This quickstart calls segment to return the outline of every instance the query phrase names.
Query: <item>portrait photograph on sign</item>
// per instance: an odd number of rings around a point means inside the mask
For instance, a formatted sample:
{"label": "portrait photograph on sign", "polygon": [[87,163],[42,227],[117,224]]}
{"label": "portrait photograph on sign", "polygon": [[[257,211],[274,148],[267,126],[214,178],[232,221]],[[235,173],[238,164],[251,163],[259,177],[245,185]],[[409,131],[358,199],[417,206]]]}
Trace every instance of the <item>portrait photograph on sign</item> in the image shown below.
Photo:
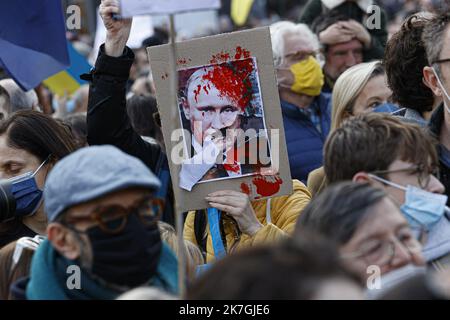
{"label": "portrait photograph on sign", "polygon": [[[251,200],[256,200],[290,194],[292,190],[292,182],[289,166],[271,45],[269,29],[267,27],[195,39],[170,45],[151,47],[147,49],[156,88],[156,95],[176,203],[177,212],[207,208],[206,196],[212,192],[223,190],[234,190],[247,194]],[[169,58],[175,51],[175,67]]]}
{"label": "portrait photograph on sign", "polygon": [[190,191],[195,183],[211,182],[220,179],[238,178],[247,175],[258,174],[262,168],[271,168],[270,151],[264,117],[263,103],[261,97],[256,58],[250,57],[244,59],[178,70],[179,88],[178,101],[181,125],[186,133],[184,137],[185,149],[189,157],[183,162],[180,174],[180,187]]}

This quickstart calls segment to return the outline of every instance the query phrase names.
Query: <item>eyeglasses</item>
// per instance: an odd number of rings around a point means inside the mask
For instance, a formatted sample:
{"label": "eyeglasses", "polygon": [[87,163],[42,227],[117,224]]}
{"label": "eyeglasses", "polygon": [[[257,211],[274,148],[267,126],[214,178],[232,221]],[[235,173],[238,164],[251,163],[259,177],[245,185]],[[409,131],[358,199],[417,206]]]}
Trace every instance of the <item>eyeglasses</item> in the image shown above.
{"label": "eyeglasses", "polygon": [[311,56],[313,57],[317,56],[319,52],[315,51],[298,51],[296,52],[290,53],[284,56],[284,59],[289,59],[298,61],[303,60]]}
{"label": "eyeglasses", "polygon": [[69,217],[64,220],[62,224],[79,233],[86,233],[86,231],[82,231],[73,227],[81,222],[96,223],[104,233],[115,234],[122,232],[126,225],[129,217],[132,213],[137,215],[143,224],[148,226],[155,225],[161,216],[164,206],[164,202],[160,199],[156,199],[151,197],[147,197],[131,207],[126,208],[120,205],[101,206],[95,209],[89,216],[83,217]]}
{"label": "eyeglasses", "polygon": [[421,165],[416,165],[406,168],[399,169],[395,170],[381,170],[369,172],[372,174],[377,175],[383,175],[392,173],[403,172],[408,172],[412,175],[418,175],[418,180],[419,186],[423,189],[427,188],[431,180],[431,177],[434,176],[440,181],[440,174],[438,166],[427,166],[420,164]]}
{"label": "eyeglasses", "polygon": [[395,256],[396,244],[405,249],[411,255],[415,255],[421,253],[422,249],[421,243],[408,231],[397,237],[392,240],[385,241],[379,240],[375,240],[369,241],[362,245],[358,251],[341,255],[341,258],[346,259],[357,259],[362,258],[367,265],[376,265],[380,267],[391,264]]}
{"label": "eyeglasses", "polygon": [[450,62],[450,58],[446,58],[446,59],[437,60],[431,63],[433,64],[437,63],[441,63]]}

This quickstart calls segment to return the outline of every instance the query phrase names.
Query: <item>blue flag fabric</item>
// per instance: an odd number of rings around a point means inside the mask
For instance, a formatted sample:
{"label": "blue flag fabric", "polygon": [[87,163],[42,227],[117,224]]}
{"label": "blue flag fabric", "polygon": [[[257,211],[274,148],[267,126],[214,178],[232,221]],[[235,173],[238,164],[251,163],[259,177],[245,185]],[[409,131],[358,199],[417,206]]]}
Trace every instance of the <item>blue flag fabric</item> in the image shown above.
{"label": "blue flag fabric", "polygon": [[64,17],[60,0],[42,0],[36,1],[24,0],[0,1],[0,62],[2,66],[24,91],[35,88],[44,79],[67,68],[70,64],[65,35]]}

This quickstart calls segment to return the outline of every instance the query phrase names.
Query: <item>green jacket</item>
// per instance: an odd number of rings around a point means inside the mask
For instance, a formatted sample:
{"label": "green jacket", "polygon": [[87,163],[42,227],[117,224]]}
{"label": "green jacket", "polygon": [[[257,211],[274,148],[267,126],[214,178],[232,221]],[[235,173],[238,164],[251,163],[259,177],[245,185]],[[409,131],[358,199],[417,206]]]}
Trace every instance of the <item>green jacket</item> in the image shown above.
{"label": "green jacket", "polygon": [[[368,29],[372,39],[371,47],[364,52],[364,61],[369,61],[383,58],[386,43],[388,35],[386,27],[387,20],[385,11],[380,6],[381,14],[380,29]],[[300,16],[299,21],[300,23],[304,23],[310,26],[317,17],[331,10],[322,5],[321,0],[309,0],[303,9]],[[352,19],[362,23],[367,15],[355,2],[346,1],[332,10],[346,16],[350,19]]]}

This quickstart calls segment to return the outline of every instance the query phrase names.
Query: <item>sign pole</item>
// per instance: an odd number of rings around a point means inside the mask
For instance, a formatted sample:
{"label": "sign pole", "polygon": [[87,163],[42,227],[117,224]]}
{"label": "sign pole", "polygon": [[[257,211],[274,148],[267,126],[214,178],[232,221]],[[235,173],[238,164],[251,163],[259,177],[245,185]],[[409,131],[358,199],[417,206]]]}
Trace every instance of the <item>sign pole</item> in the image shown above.
{"label": "sign pole", "polygon": [[[174,107],[171,116],[171,121],[177,121],[178,103],[178,80],[175,39],[176,39],[176,34],[174,18],[174,14],[169,14],[170,28],[170,35],[169,58],[169,63],[171,71],[170,76],[171,97]],[[183,213],[179,211],[176,203],[175,202],[176,228],[177,235],[178,255],[179,292],[181,297],[184,297],[186,288],[186,254],[183,233]]]}

